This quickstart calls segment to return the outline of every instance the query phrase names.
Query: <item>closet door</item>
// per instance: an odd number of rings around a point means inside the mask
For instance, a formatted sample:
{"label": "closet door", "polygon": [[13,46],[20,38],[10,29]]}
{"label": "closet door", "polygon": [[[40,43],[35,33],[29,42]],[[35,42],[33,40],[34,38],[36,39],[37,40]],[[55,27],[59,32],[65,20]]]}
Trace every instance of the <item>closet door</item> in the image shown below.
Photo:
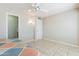
{"label": "closet door", "polygon": [[43,39],[43,20],[39,19],[36,20],[36,21],[35,34],[35,38],[36,40]]}

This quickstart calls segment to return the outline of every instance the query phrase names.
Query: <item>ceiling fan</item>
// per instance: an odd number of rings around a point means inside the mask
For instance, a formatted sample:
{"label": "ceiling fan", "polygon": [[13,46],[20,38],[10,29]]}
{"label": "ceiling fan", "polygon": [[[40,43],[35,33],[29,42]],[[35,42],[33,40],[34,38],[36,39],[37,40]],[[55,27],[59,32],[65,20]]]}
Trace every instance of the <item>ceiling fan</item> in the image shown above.
{"label": "ceiling fan", "polygon": [[[40,7],[40,3],[33,3],[32,6],[32,10],[35,12],[49,12],[47,10],[43,9]],[[29,11],[31,11],[30,9]]]}
{"label": "ceiling fan", "polygon": [[33,3],[32,6],[36,12],[49,12],[47,10],[43,9],[40,7],[40,3]]}
{"label": "ceiling fan", "polygon": [[31,15],[32,16],[38,17],[38,18],[42,16],[39,16],[43,13],[48,13],[48,10],[45,9],[40,6],[43,6],[39,3],[32,3],[31,7],[32,5],[32,8],[30,10],[29,8],[27,14]]}

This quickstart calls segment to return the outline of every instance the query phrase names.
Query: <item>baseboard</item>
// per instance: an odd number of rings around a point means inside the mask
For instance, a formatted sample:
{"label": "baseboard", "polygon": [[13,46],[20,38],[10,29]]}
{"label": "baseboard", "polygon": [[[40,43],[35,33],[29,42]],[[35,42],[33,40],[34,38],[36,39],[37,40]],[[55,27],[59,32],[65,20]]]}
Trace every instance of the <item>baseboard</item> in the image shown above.
{"label": "baseboard", "polygon": [[79,47],[78,45],[65,42],[56,40],[51,40],[50,38],[50,40],[46,38],[44,40],[52,41],[53,42],[66,45],[75,47]]}

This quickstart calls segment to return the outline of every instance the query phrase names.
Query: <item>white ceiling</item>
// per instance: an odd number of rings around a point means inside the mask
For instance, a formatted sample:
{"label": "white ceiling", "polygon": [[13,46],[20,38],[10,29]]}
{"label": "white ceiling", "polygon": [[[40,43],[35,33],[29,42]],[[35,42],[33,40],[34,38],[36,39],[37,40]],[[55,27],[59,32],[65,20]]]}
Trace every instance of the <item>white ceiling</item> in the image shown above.
{"label": "white ceiling", "polygon": [[[78,4],[70,3],[41,3],[40,5],[40,9],[44,10],[42,11],[41,11],[37,14],[41,17],[45,17],[57,14],[58,13],[60,13],[71,9],[79,7],[78,6]],[[44,11],[45,9],[45,13]]]}
{"label": "white ceiling", "polygon": [[[69,10],[70,9],[72,9],[78,7],[78,4],[76,3],[39,3],[40,9],[44,11],[39,11],[37,15],[41,17],[45,17],[57,14],[58,13]],[[14,10],[17,9],[15,10],[22,12],[20,11],[24,11],[27,15],[28,10],[31,9],[32,9],[32,4],[34,3],[0,3],[0,10],[3,8],[9,8]],[[33,15],[34,13],[35,12],[30,13]]]}
{"label": "white ceiling", "polygon": [[24,8],[22,7],[27,7],[31,6],[31,3],[0,3],[0,7],[17,7],[22,8],[20,7]]}
{"label": "white ceiling", "polygon": [[4,10],[10,10],[19,12],[23,12],[23,11],[28,9],[31,8],[31,4],[29,3],[0,3],[0,10],[6,9]]}

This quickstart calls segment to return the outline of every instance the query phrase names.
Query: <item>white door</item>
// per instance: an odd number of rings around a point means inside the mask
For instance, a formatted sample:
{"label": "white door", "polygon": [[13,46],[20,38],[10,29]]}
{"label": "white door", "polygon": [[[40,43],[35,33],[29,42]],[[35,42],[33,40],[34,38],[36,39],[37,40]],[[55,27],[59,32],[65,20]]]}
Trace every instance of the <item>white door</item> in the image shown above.
{"label": "white door", "polygon": [[39,19],[37,19],[36,22],[35,34],[35,38],[36,40],[44,38],[43,37],[43,20]]}

